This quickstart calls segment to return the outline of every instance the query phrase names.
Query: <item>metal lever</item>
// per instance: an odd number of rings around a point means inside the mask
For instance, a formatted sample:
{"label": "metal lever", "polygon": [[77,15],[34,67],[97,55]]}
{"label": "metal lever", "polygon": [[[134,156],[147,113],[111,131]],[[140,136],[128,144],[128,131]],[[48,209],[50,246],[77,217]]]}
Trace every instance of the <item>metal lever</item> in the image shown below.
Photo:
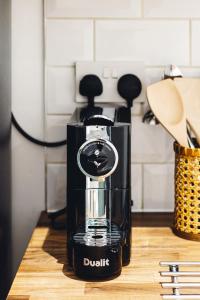
{"label": "metal lever", "polygon": [[182,299],[180,300],[187,299],[193,300],[196,299],[200,299],[200,295],[194,295],[190,294],[192,295],[178,295],[180,296],[174,295],[163,295],[162,298],[166,300],[175,299],[175,300]]}
{"label": "metal lever", "polygon": [[182,276],[187,277],[191,276],[193,277],[197,276],[200,277],[200,272],[196,272],[186,271],[182,272],[184,271],[180,272],[182,271],[178,272],[180,271],[164,271],[160,272],[160,275],[163,276],[177,277],[181,276],[182,278]]}
{"label": "metal lever", "polygon": [[160,266],[168,266],[172,265],[185,266],[200,266],[200,262],[196,262],[184,261],[179,261],[181,262],[175,261],[163,261],[165,262],[160,262]]}
{"label": "metal lever", "polygon": [[165,288],[200,288],[200,283],[196,283],[186,282],[182,283],[182,282],[180,283],[161,283],[162,287]]}
{"label": "metal lever", "polygon": [[200,294],[182,294],[180,293],[180,289],[191,288],[200,288],[200,282],[178,282],[180,276],[181,277],[200,277],[200,271],[179,271],[179,267],[182,266],[200,266],[200,262],[191,262],[187,261],[183,262],[169,261],[171,262],[160,262],[160,266],[165,266],[169,267],[169,271],[161,271],[160,274],[162,276],[171,277],[171,282],[164,283],[160,283],[163,288],[171,288],[173,293],[173,294],[166,295],[166,294],[162,295],[162,298],[167,300],[168,299],[196,299],[200,299]]}

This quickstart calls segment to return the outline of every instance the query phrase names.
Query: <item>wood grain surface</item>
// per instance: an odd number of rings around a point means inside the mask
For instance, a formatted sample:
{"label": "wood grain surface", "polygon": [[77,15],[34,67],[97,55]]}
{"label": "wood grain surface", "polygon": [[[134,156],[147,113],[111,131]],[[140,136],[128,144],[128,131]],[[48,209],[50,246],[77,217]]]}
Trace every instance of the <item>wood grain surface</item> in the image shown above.
{"label": "wood grain surface", "polygon": [[[109,281],[99,282],[82,281],[75,277],[73,273],[66,264],[66,235],[64,230],[58,231],[51,229],[47,226],[37,227],[34,232],[7,299],[10,300],[44,300],[48,299],[53,300],[122,300],[154,300],[161,299],[161,295],[163,291],[160,286],[160,282],[165,280],[159,276],[159,271],[164,269],[159,266],[159,261],[172,260],[180,261],[183,260],[200,260],[200,246],[199,242],[185,240],[175,236],[169,227],[143,227],[137,222],[137,227],[133,228],[132,256],[130,265],[123,268],[121,276]],[[170,293],[170,290],[165,290],[164,293]]]}

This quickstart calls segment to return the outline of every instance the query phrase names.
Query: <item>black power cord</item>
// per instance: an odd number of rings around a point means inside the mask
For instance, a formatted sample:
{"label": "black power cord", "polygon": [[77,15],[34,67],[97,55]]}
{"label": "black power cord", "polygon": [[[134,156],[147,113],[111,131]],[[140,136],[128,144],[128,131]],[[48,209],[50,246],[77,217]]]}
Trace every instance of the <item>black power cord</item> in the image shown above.
{"label": "black power cord", "polygon": [[48,217],[51,221],[51,225],[53,229],[58,230],[62,230],[66,229],[66,223],[65,219],[63,220],[57,221],[58,218],[66,213],[66,208],[64,208],[58,211],[54,212],[52,212],[48,213]]}
{"label": "black power cord", "polygon": [[67,140],[65,140],[54,142],[48,142],[39,140],[31,136],[26,132],[22,128],[16,120],[12,112],[11,117],[11,119],[13,124],[18,131],[19,132],[27,139],[31,142],[40,146],[51,148],[53,148],[63,146],[67,144]]}

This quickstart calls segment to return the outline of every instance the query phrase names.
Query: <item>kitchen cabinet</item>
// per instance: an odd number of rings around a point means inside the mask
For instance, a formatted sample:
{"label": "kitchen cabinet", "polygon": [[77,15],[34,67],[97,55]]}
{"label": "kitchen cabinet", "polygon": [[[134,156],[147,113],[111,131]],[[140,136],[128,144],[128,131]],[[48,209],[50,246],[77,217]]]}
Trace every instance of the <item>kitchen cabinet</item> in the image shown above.
{"label": "kitchen cabinet", "polygon": [[0,299],[4,300],[12,280],[12,275],[13,271],[12,267],[11,240],[11,189],[11,163],[10,159],[11,155],[11,145],[10,141],[11,127],[11,114],[10,110],[11,104],[11,48],[10,44],[11,38],[11,24],[10,20],[11,14],[11,0],[0,0]]}
{"label": "kitchen cabinet", "polygon": [[[25,91],[31,95],[30,86],[36,90],[35,86],[30,79],[30,74],[35,77],[34,71],[26,76],[26,82],[24,82],[23,76],[19,76],[16,70],[26,74],[26,68],[23,59],[28,65],[30,60],[26,59],[29,52],[25,52],[23,46],[19,52],[15,45],[28,36],[19,33],[20,25],[25,18],[26,10],[31,12],[31,3],[42,7],[42,1],[33,1],[5,0],[0,0],[0,299],[5,300],[26,248],[29,240],[36,225],[42,209],[44,209],[44,197],[42,192],[40,192],[40,186],[44,186],[42,182],[36,186],[34,195],[31,190],[33,181],[36,185],[40,177],[35,180],[39,167],[43,176],[43,167],[38,159],[36,163],[32,163],[32,170],[31,163],[36,156],[35,152],[41,150],[36,150],[32,151],[32,145],[24,146],[24,140],[21,141],[19,136],[11,141],[11,99],[13,104],[13,98],[21,98],[12,87],[17,87],[23,96]],[[15,100],[15,107],[20,108],[20,103]],[[19,19],[17,13],[21,12],[24,16]],[[42,21],[42,14],[40,9],[38,15]],[[37,11],[36,9],[33,18],[37,19]],[[17,35],[17,31],[18,35],[13,44],[13,38]],[[38,101],[38,97],[33,95],[34,99]],[[24,55],[20,55],[21,61],[17,55],[19,53]],[[33,19],[27,21],[32,24]],[[13,26],[13,20],[15,16],[15,23]],[[36,31],[34,24],[32,30]],[[29,146],[31,151],[26,151]],[[31,30],[27,35],[31,36]],[[17,62],[20,66],[15,67]],[[12,34],[15,28],[15,35]],[[22,4],[28,5],[22,7]]]}

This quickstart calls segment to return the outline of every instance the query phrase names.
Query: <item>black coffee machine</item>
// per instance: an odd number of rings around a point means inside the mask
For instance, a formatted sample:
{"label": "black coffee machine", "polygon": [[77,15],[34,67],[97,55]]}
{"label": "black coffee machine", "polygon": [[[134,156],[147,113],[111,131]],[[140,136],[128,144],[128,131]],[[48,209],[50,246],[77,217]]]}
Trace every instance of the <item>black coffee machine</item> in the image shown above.
{"label": "black coffee machine", "polygon": [[[131,188],[130,133],[131,121],[130,102],[127,98],[128,107],[122,106],[94,106],[94,96],[102,94],[102,86],[100,80],[93,75],[86,75],[80,83],[80,93],[88,98],[89,102],[87,107],[76,109],[67,128],[67,241],[68,263],[72,266],[75,273],[79,278],[100,279],[118,276],[121,272],[122,266],[126,265],[130,262],[131,250]],[[141,84],[138,78],[136,77],[140,85],[139,94],[141,90]],[[126,94],[130,92],[130,88],[126,89]],[[118,87],[120,93],[120,81],[119,80]],[[121,82],[124,87],[123,79],[122,77]],[[133,96],[133,89],[130,96]]]}

